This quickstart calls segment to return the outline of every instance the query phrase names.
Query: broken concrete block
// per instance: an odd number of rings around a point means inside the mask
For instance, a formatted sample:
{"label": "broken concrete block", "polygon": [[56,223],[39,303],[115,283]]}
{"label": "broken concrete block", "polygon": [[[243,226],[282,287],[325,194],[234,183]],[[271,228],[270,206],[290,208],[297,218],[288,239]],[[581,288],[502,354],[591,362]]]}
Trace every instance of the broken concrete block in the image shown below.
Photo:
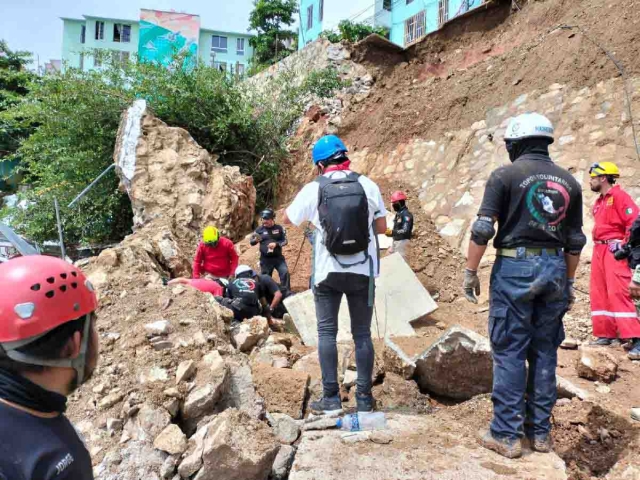
{"label": "broken concrete block", "polygon": [[201,418],[213,412],[216,405],[229,389],[228,375],[229,371],[225,364],[224,367],[211,374],[207,377],[208,383],[191,391],[188,395],[183,406],[182,411],[184,419],[193,420]]}
{"label": "broken concrete block", "polygon": [[229,387],[227,392],[221,402],[222,407],[226,409],[232,407],[240,410],[246,413],[252,418],[258,419],[262,417],[265,411],[265,406],[264,401],[256,391],[250,365],[247,357],[243,353],[226,358],[226,362],[229,368]]}
{"label": "broken concrete block", "polygon": [[576,397],[582,400],[586,400],[590,397],[589,393],[573,384],[573,383],[558,375],[556,375],[557,387],[557,392],[558,398],[565,398],[570,399]]}
{"label": "broken concrete block", "polygon": [[280,443],[291,445],[297,440],[300,434],[300,428],[297,422],[288,415],[279,413],[273,413],[268,416],[274,434]]}
{"label": "broken concrete block", "polygon": [[169,321],[165,320],[162,320],[147,324],[144,327],[146,332],[150,335],[165,336],[173,332],[173,328]]}
{"label": "broken concrete block", "polygon": [[234,346],[242,352],[247,353],[251,351],[256,346],[260,340],[266,339],[269,335],[269,331],[270,331],[267,319],[263,317],[256,317],[246,320],[234,328],[231,333]]}
{"label": "broken concrete block", "polygon": [[[381,259],[381,275],[376,281],[375,319],[372,323],[372,336],[382,338],[385,334],[391,336],[414,336],[415,332],[410,323],[436,310],[437,306],[433,299],[409,266],[399,254],[393,254]],[[284,302],[306,346],[317,346],[317,324],[313,292],[309,291],[289,297]],[[351,340],[351,323],[346,298],[344,298],[340,308],[338,338],[338,343]]]}
{"label": "broken concrete block", "polygon": [[137,425],[149,441],[152,441],[170,424],[171,418],[170,414],[162,408],[158,408],[146,403],[139,410],[136,420]]}
{"label": "broken concrete block", "polygon": [[408,380],[412,378],[415,371],[416,365],[412,358],[403,351],[401,347],[394,342],[392,338],[388,337],[385,340],[385,347],[383,353],[384,368],[386,372],[392,372],[402,376]]}
{"label": "broken concrete block", "polygon": [[310,377],[309,387],[310,397],[314,399],[319,398],[322,394],[322,384],[321,380],[322,378],[321,369],[318,356],[318,351],[313,352],[303,356],[293,364],[292,370],[297,371],[306,372]]}
{"label": "broken concrete block", "polygon": [[293,370],[270,367],[265,365],[258,364],[253,367],[253,378],[257,392],[264,399],[267,410],[271,413],[283,413],[288,415],[294,419],[301,419],[303,415],[309,380],[309,374],[302,372]]}
{"label": "broken concrete block", "polygon": [[171,455],[181,455],[187,449],[187,440],[186,436],[176,424],[170,424],[156,437],[153,444],[156,449],[163,451]]}
{"label": "broken concrete block", "polygon": [[455,399],[468,399],[476,395],[491,392],[492,388],[493,369],[492,354],[489,340],[482,336],[468,329],[458,326],[453,326],[416,359],[416,379],[421,388],[443,396]]}
{"label": "broken concrete block", "polygon": [[288,476],[292,464],[295,456],[296,451],[294,447],[287,445],[282,445],[273,464],[271,472],[271,478],[274,480],[285,480]]}
{"label": "broken concrete block", "polygon": [[186,381],[190,380],[195,374],[197,370],[194,360],[186,360],[188,361],[181,362],[178,367],[176,373],[176,384]]}
{"label": "broken concrete block", "polygon": [[178,468],[179,475],[183,478],[189,478],[197,472],[201,467],[203,463],[202,459],[202,455],[204,447],[204,440],[208,432],[208,425],[199,428],[196,432],[188,441],[188,450]]}
{"label": "broken concrete block", "polygon": [[580,356],[576,361],[576,369],[578,376],[594,381],[597,380],[606,383],[611,383],[617,378],[618,361],[608,352],[601,348],[584,346],[580,348]]}
{"label": "broken concrete block", "polygon": [[203,464],[194,480],[230,480],[267,479],[280,447],[270,428],[263,422],[253,419],[243,412],[233,409],[228,409],[215,417],[208,425],[208,433],[204,441],[204,447],[202,456]]}

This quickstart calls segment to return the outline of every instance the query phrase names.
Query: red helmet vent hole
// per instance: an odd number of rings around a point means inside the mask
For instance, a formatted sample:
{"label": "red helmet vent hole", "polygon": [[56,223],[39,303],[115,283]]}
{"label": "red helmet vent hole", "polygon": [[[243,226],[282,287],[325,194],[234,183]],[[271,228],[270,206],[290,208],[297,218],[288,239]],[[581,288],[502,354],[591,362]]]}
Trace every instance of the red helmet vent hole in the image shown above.
{"label": "red helmet vent hole", "polygon": [[50,284],[53,284],[55,282],[55,278],[54,277],[50,277],[45,280]]}
{"label": "red helmet vent hole", "polygon": [[62,285],[60,288],[60,289],[62,292],[66,292],[67,291],[67,287],[66,285]]}
{"label": "red helmet vent hole", "polygon": [[72,282],[71,285],[73,289],[76,289],[78,286],[79,285],[75,282]]}
{"label": "red helmet vent hole", "polygon": [[73,277],[77,277],[77,272],[73,271],[72,270],[71,274]]}
{"label": "red helmet vent hole", "polygon": [[39,284],[35,284],[31,286],[31,290],[34,291],[39,291],[41,289],[41,285],[38,283]]}
{"label": "red helmet vent hole", "polygon": [[65,280],[67,279],[67,275],[66,273],[62,273],[61,275],[60,273],[60,277]]}
{"label": "red helmet vent hole", "polygon": [[46,292],[45,296],[48,298],[53,298],[55,294],[56,293],[52,290],[47,292]]}

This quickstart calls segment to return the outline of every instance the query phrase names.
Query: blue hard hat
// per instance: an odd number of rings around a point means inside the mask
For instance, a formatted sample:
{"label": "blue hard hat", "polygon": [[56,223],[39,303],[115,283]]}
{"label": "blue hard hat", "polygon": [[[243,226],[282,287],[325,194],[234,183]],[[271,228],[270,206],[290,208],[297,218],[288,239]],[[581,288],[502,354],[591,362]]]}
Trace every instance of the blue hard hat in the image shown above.
{"label": "blue hard hat", "polygon": [[339,153],[346,153],[348,150],[340,138],[334,135],[327,135],[320,138],[314,146],[312,154],[313,162],[315,164],[328,159]]}

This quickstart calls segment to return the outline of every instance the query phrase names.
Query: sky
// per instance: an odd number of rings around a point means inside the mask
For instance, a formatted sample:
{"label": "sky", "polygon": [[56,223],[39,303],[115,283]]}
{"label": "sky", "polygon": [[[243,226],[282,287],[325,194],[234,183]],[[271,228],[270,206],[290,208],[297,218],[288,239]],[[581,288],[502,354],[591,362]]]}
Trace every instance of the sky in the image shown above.
{"label": "sky", "polygon": [[[228,31],[246,31],[248,27],[248,18],[253,5],[253,0],[0,0],[0,39],[6,40],[12,50],[26,50],[34,53],[34,63],[38,62],[42,65],[51,59],[60,59],[62,47],[62,22],[59,17],[81,18],[83,14],[97,16],[137,20],[141,8],[183,12],[200,15],[202,28],[217,29]],[[373,5],[373,0],[341,0],[339,16],[347,18]],[[324,3],[328,8],[333,1]],[[338,13],[331,11],[331,18]]]}

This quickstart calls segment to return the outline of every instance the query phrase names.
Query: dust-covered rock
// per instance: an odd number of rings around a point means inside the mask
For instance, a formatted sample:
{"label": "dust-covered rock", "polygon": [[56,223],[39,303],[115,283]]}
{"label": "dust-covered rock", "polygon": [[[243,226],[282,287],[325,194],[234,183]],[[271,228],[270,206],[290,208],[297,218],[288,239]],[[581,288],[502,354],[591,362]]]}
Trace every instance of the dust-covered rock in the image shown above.
{"label": "dust-covered rock", "polygon": [[256,346],[260,340],[266,339],[269,335],[269,327],[267,319],[263,317],[256,317],[244,321],[232,329],[232,340],[235,347],[242,352],[246,353],[251,351]]}
{"label": "dust-covered rock", "polygon": [[613,382],[617,377],[618,361],[608,352],[601,348],[584,346],[580,348],[580,356],[576,361],[576,372],[580,377],[595,381],[596,380],[609,383]]}
{"label": "dust-covered rock", "polygon": [[145,403],[140,409],[136,418],[137,425],[145,435],[144,439],[152,441],[168,426],[171,420],[170,414],[164,409],[159,407],[155,407],[151,404]]}
{"label": "dust-covered rock", "polygon": [[257,392],[254,384],[252,371],[247,357],[243,353],[226,358],[226,362],[229,368],[229,387],[227,392],[221,402],[223,408],[233,407],[246,413],[251,417],[257,419],[262,418],[265,411],[264,401]]}
{"label": "dust-covered rock", "polygon": [[195,362],[192,360],[186,360],[188,361],[181,362],[177,369],[176,374],[176,385],[184,381],[188,380],[195,375],[197,370]]}
{"label": "dust-covered rock", "polygon": [[276,368],[260,364],[253,367],[253,376],[256,389],[260,396],[264,398],[267,410],[271,413],[284,413],[295,419],[301,419],[304,411],[307,389],[309,382],[309,374],[293,370]]}
{"label": "dust-covered rock", "polygon": [[144,327],[146,332],[151,335],[158,335],[160,336],[167,335],[173,332],[174,330],[170,322],[166,320],[160,320],[155,322],[147,324]]}
{"label": "dust-covered rock", "polygon": [[151,444],[145,441],[129,441],[119,452],[119,462],[112,462],[106,455],[104,460],[94,468],[95,477],[101,480],[124,480],[159,479],[158,473],[161,469],[168,455],[165,453],[153,448]]}
{"label": "dust-covered rock", "polygon": [[296,448],[288,445],[282,445],[273,464],[270,478],[273,480],[284,480],[287,478],[295,457]]}
{"label": "dust-covered rock", "polygon": [[377,404],[377,408],[384,411],[400,411],[411,412],[423,414],[429,413],[432,409],[429,396],[421,393],[416,383],[411,380],[406,380],[402,377],[393,373],[386,373],[383,384],[374,386],[372,391]]}
{"label": "dust-covered rock", "polygon": [[268,426],[264,423],[253,419],[245,413],[234,409],[228,409],[215,417],[211,422],[206,425],[208,432],[204,440],[202,459],[203,464],[195,478],[197,480],[263,480],[268,477],[280,446]]}
{"label": "dust-covered rock", "polygon": [[180,455],[187,449],[187,439],[185,435],[176,424],[170,424],[154,439],[154,447],[171,455]]}
{"label": "dust-covered rock", "polygon": [[493,367],[491,348],[488,339],[468,329],[458,326],[454,326],[447,331],[430,347],[416,359],[416,379],[421,388],[453,399],[468,399],[476,395],[492,391]]}
{"label": "dust-covered rock", "polygon": [[269,422],[273,429],[274,434],[280,443],[291,445],[298,439],[301,430],[296,420],[285,414],[275,413],[267,415]]}

